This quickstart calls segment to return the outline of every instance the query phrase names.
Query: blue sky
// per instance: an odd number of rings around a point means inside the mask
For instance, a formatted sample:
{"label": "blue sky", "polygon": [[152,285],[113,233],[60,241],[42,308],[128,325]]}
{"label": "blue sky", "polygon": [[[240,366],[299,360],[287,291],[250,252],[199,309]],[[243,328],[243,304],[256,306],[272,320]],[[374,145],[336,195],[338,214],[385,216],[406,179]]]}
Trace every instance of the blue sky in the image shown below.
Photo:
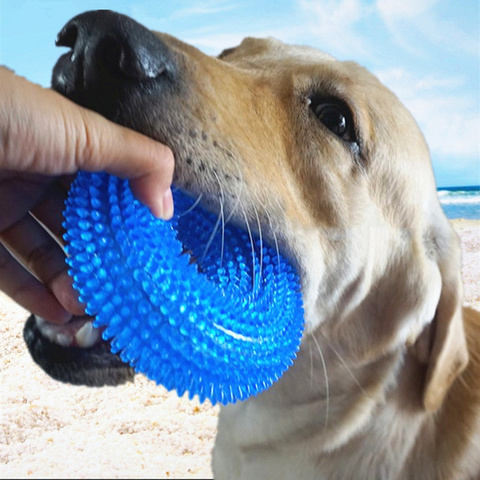
{"label": "blue sky", "polygon": [[131,16],[151,29],[165,31],[193,44],[208,54],[216,55],[224,48],[236,45],[246,36],[273,36],[289,43],[306,44],[322,49],[342,60],[354,60],[368,68],[396,93],[411,111],[425,134],[430,148],[438,186],[480,185],[480,2],[473,0],[203,0],[184,1],[138,0],[131,1],[71,0],[0,0],[0,62],[35,82],[49,87],[51,70],[59,55],[65,50],[54,46],[55,35],[71,17],[86,10],[108,8]]}

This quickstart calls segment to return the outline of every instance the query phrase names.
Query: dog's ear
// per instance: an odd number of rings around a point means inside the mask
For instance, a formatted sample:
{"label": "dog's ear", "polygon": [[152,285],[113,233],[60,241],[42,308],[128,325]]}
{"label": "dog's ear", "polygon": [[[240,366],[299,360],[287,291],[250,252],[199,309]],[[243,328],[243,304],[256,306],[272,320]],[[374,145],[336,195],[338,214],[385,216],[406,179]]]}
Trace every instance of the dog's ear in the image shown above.
{"label": "dog's ear", "polygon": [[468,362],[468,354],[464,329],[461,303],[452,290],[452,285],[443,285],[441,296],[433,322],[430,326],[430,350],[423,394],[423,405],[428,410],[438,410],[449,388],[453,382],[466,366]]}
{"label": "dog's ear", "polygon": [[[423,390],[423,406],[428,410],[434,411],[440,407],[449,388],[468,363],[468,353],[463,322],[462,304],[463,296],[458,239],[453,233],[446,243],[449,247],[444,249],[444,255],[440,252],[439,266],[442,278],[441,292],[434,319],[421,334],[416,343],[417,357],[422,361],[427,363],[425,382]],[[424,352],[418,356],[419,351]]]}

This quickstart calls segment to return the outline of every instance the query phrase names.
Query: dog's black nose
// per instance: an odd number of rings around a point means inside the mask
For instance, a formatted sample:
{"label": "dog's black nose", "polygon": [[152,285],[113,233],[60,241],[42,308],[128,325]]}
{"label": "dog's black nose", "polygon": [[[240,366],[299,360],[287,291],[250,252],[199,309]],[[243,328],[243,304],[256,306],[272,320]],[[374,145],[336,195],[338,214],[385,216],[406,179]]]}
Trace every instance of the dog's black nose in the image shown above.
{"label": "dog's black nose", "polygon": [[107,10],[85,12],[75,17],[66,24],[59,34],[56,41],[57,46],[68,46],[71,50],[60,58],[53,71],[52,82],[53,88],[69,96],[75,96],[75,91],[97,88],[101,85],[111,85],[114,80],[140,82],[147,81],[174,70],[174,65],[169,51],[158,37],[146,28],[129,17]]}

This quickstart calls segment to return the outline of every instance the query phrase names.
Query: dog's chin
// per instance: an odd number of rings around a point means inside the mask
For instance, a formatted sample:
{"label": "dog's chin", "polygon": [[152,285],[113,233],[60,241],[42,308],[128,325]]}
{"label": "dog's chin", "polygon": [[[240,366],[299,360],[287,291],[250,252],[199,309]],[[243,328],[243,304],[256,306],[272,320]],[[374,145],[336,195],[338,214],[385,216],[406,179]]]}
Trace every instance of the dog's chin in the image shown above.
{"label": "dog's chin", "polygon": [[134,379],[134,370],[122,361],[119,356],[111,353],[109,343],[102,340],[99,332],[91,329],[91,322],[85,319],[79,319],[66,326],[56,326],[48,323],[31,315],[25,323],[23,334],[24,340],[33,359],[47,374],[55,380],[76,385],[84,385],[98,387],[110,385],[115,386]]}

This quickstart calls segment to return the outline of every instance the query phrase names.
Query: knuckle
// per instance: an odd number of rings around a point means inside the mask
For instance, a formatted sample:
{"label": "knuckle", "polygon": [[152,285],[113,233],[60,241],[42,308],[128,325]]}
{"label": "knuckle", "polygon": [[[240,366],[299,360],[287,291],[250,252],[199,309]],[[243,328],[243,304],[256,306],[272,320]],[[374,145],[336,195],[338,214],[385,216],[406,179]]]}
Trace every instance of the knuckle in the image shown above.
{"label": "knuckle", "polygon": [[77,137],[76,146],[76,156],[77,162],[80,161],[83,163],[95,159],[96,155],[95,156],[96,146],[95,135],[93,134],[88,122],[87,118],[83,118],[83,122],[79,125],[80,131]]}
{"label": "knuckle", "polygon": [[169,181],[173,175],[175,166],[175,162],[174,155],[172,151],[169,147],[162,145],[161,153],[162,163],[161,161],[162,166],[162,170],[163,170],[165,175],[169,177]]}

